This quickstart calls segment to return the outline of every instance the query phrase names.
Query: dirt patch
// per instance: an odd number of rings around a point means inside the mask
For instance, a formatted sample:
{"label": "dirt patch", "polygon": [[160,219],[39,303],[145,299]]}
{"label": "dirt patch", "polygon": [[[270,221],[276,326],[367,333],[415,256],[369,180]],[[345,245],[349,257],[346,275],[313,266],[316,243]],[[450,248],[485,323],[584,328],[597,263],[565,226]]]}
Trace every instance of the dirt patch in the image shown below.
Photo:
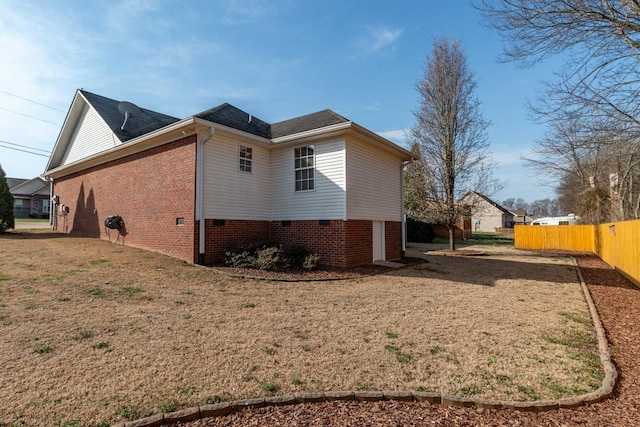
{"label": "dirt patch", "polygon": [[282,282],[233,278],[210,268],[190,265],[165,256],[99,240],[48,233],[23,232],[0,235],[0,402],[0,423],[11,425],[103,425],[212,402],[308,391],[349,390],[419,390],[492,399],[532,400],[572,396],[597,388],[602,374],[593,362],[592,330],[573,264],[568,258],[543,256],[502,248],[479,248],[485,257],[448,257],[412,248],[410,256],[424,258],[428,262],[369,276],[336,281]]}

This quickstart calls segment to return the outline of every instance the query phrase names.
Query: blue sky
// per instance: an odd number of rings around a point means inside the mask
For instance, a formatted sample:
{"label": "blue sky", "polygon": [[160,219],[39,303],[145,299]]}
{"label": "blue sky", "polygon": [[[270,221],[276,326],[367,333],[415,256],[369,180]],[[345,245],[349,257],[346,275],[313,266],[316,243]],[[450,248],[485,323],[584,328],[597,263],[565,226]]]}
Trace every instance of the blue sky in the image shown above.
{"label": "blue sky", "polygon": [[535,98],[543,80],[552,78],[551,64],[525,70],[496,61],[501,51],[499,34],[481,25],[482,17],[467,0],[438,1],[306,0],[235,0],[179,1],[145,0],[117,1],[20,1],[0,0],[0,163],[9,177],[30,178],[43,174],[48,158],[15,150],[31,147],[30,151],[45,154],[52,149],[76,89],[80,88],[118,100],[127,100],[145,108],[183,118],[227,101],[265,121],[274,122],[329,108],[404,147],[404,132],[412,127],[419,99],[414,85],[422,77],[425,58],[430,53],[434,35],[460,39],[478,83],[477,94],[484,116],[492,122],[489,133],[493,156],[500,166],[495,176],[507,182],[506,188],[493,196],[496,201],[519,197],[529,201],[554,196],[553,189],[539,185],[538,178],[523,167],[520,157],[529,153],[545,129],[530,120],[524,101]]}

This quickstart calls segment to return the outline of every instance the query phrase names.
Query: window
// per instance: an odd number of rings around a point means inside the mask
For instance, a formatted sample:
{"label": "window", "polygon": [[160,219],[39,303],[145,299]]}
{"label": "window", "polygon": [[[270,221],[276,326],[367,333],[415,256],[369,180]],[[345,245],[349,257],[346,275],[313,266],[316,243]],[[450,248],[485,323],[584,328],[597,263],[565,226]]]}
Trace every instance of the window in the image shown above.
{"label": "window", "polygon": [[239,171],[251,173],[252,171],[252,148],[240,145],[239,150]]}
{"label": "window", "polygon": [[303,147],[295,148],[294,160],[295,180],[295,191],[303,191],[314,190],[315,186],[314,182],[315,174],[314,164],[315,166],[314,146],[311,145]]}
{"label": "window", "polygon": [[48,199],[43,199],[42,202],[43,204],[42,209],[42,213],[45,214],[49,214],[50,212],[50,200]]}

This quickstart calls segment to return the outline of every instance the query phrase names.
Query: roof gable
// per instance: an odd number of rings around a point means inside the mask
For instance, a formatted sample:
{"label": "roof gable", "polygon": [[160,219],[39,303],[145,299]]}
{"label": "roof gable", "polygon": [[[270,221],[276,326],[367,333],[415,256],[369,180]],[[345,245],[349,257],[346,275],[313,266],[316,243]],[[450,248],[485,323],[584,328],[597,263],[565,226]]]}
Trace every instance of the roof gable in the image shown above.
{"label": "roof gable", "polygon": [[337,124],[350,121],[329,109],[324,110],[291,119],[275,123],[271,127],[271,138],[277,138],[282,137]]}
{"label": "roof gable", "polygon": [[118,109],[119,101],[108,98],[82,90],[78,90],[70,107],[48,163],[46,170],[50,170],[60,166],[74,162],[111,148],[175,122],[179,119],[149,110],[140,108],[140,114],[133,117],[129,117],[126,123],[125,130],[121,129],[124,122],[124,116]]}
{"label": "roof gable", "polygon": [[178,121],[178,118],[173,117],[147,109],[140,108],[141,113],[136,116],[130,116],[127,120],[123,130],[124,116],[119,110],[118,107],[121,102],[82,90],[79,91],[106,123],[120,141],[124,143],[129,140],[143,135]]}
{"label": "roof gable", "polygon": [[10,188],[10,192],[13,194],[28,195],[33,195],[38,193],[45,194],[42,190],[47,190],[46,193],[48,193],[49,186],[50,186],[49,182],[40,177],[37,177],[29,180],[25,179],[15,179],[22,182]]}
{"label": "roof gable", "polygon": [[513,213],[500,205],[486,196],[482,194],[478,193],[474,191],[468,191],[460,200],[466,199],[465,198],[474,196],[478,198],[488,204],[505,214],[513,215]]}

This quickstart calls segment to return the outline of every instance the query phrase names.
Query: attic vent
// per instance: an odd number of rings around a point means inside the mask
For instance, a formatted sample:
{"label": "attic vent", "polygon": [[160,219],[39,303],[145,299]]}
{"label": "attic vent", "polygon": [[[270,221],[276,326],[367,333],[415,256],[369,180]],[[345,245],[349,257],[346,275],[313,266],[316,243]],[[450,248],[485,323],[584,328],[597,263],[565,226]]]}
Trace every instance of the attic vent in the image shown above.
{"label": "attic vent", "polygon": [[121,130],[124,130],[128,119],[131,117],[138,117],[141,113],[141,109],[133,103],[125,101],[123,101],[118,104],[118,111],[124,116],[124,120],[121,127]]}

